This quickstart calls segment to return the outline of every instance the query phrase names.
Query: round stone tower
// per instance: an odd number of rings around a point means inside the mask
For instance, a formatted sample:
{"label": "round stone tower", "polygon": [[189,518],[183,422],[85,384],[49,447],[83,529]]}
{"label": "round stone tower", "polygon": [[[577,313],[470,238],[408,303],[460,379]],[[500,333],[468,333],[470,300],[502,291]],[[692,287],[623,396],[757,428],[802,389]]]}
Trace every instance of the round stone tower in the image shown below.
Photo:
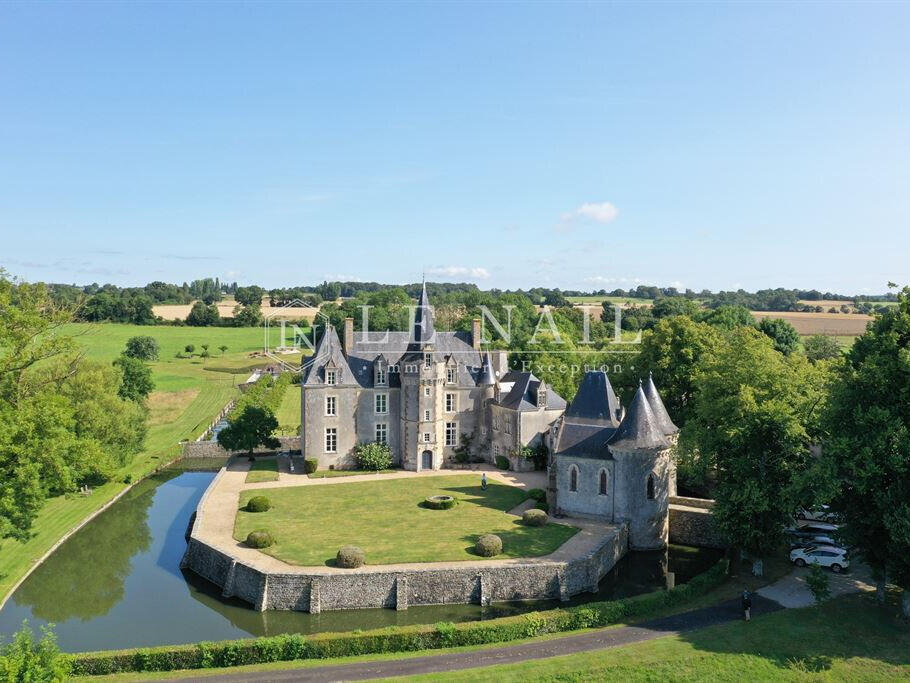
{"label": "round stone tower", "polygon": [[608,441],[608,448],[614,459],[616,484],[614,521],[629,524],[629,547],[634,550],[651,550],[665,548],[668,542],[669,520],[669,501],[672,474],[671,447],[652,410],[643,388],[640,385],[618,429]]}

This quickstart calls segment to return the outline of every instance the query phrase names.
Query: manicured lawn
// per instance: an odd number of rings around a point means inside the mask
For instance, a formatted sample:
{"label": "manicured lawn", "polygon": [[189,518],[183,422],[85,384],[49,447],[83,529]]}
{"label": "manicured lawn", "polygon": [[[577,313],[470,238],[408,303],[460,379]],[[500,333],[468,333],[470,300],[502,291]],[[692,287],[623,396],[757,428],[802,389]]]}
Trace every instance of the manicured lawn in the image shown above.
{"label": "manicured lawn", "polygon": [[292,384],[287,388],[281,404],[276,414],[279,424],[279,432],[284,435],[299,435],[300,431],[301,417],[301,389],[299,385]]}
{"label": "manicured lawn", "polygon": [[885,610],[873,604],[867,595],[850,595],[833,600],[818,607],[784,611],[758,618],[748,623],[740,621],[623,647],[513,664],[414,677],[409,680],[432,681],[626,680],[683,681],[802,680],[887,681],[910,678],[910,627],[894,618],[895,609]]}
{"label": "manicured lawn", "polygon": [[[253,529],[266,528],[277,538],[277,544],[263,551],[290,563],[305,566],[324,565],[331,562],[341,546],[352,544],[365,550],[368,564],[478,560],[471,549],[479,536],[492,532],[503,538],[504,552],[499,557],[531,557],[549,554],[576,533],[577,528],[553,523],[537,528],[522,526],[518,518],[504,513],[527,499],[525,490],[491,482],[483,492],[477,475],[404,478],[323,486],[305,486],[271,489],[267,492],[273,508],[263,514],[238,510],[233,537],[241,541]],[[450,510],[429,510],[420,505],[426,497],[439,494],[453,495],[460,503]],[[244,507],[248,499],[259,491],[248,491],[241,495],[240,508]]]}
{"label": "manicured lawn", "polygon": [[245,480],[248,483],[254,483],[278,480],[277,457],[269,457],[267,458],[256,458],[251,464],[250,469]]}

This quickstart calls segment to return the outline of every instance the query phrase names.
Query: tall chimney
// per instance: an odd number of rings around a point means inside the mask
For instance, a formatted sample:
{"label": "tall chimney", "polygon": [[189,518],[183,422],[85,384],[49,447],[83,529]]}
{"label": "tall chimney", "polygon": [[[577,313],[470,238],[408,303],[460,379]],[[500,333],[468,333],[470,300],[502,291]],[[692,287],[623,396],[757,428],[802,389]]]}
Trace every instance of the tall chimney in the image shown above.
{"label": "tall chimney", "polygon": [[481,319],[475,317],[472,321],[472,343],[474,350],[480,351],[481,347]]}
{"label": "tall chimney", "polygon": [[354,321],[353,317],[346,317],[344,320],[344,349],[346,355],[350,355],[353,350],[354,342]]}

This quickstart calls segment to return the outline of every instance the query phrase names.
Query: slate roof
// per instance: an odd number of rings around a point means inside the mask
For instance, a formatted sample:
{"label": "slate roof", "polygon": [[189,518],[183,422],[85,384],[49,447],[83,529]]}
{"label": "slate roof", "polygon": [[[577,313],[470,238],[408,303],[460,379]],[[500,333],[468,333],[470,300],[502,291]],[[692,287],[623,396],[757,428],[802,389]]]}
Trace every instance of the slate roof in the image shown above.
{"label": "slate roof", "polygon": [[610,439],[616,431],[616,427],[593,424],[582,424],[569,422],[562,420],[559,426],[556,438],[556,456],[565,456],[584,457],[608,460],[614,459],[607,446]]}
{"label": "slate roof", "polygon": [[674,424],[666,408],[654,383],[652,375],[649,373],[648,381],[644,385],[644,392],[653,413],[658,426],[664,435],[671,435],[679,432],[679,428]]}
{"label": "slate roof", "polygon": [[418,305],[415,312],[414,337],[414,341],[421,347],[426,344],[434,342],[435,328],[434,315],[431,307],[429,301],[425,282],[424,281]]}
{"label": "slate roof", "polygon": [[640,385],[619,427],[615,432],[608,443],[609,447],[614,450],[662,449],[670,447],[659,426],[643,389]]}
{"label": "slate roof", "polygon": [[336,330],[333,326],[328,326],[316,346],[312,357],[307,362],[306,376],[303,380],[303,385],[325,384],[325,371],[327,367],[334,367],[337,373],[336,384],[341,385],[349,385],[357,383],[354,373],[343,353],[341,343]]}
{"label": "slate roof", "polygon": [[599,371],[590,371],[585,373],[581,384],[575,397],[570,403],[565,415],[568,421],[577,422],[584,422],[593,421],[605,426],[618,427],[620,420],[620,403],[605,372]]}
{"label": "slate roof", "polygon": [[483,360],[482,371],[478,380],[478,385],[488,386],[496,385],[496,379],[491,360],[489,350],[485,355]]}
{"label": "slate roof", "polygon": [[[507,394],[500,396],[499,405],[510,409],[522,411],[535,411],[539,409],[537,402],[538,388],[542,382],[530,372],[509,371],[500,380],[501,385],[511,385]],[[544,408],[548,410],[561,410],[566,408],[566,401],[550,387],[546,387],[546,404]]]}

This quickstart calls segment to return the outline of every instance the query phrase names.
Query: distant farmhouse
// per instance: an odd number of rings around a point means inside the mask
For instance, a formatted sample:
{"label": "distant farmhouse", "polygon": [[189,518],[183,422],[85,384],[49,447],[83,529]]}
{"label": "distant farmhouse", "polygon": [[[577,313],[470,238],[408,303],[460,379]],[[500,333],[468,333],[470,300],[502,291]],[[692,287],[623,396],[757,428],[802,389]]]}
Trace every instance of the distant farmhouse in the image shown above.
{"label": "distant farmhouse", "polygon": [[352,318],[345,319],[343,344],[331,325],[322,336],[302,380],[301,446],[306,457],[318,459],[321,468],[355,468],[353,449],[362,442],[387,443],[398,465],[412,471],[436,470],[454,465],[458,451],[470,442],[471,455],[489,463],[508,456],[515,468],[524,460],[515,456],[523,446],[544,447],[549,453],[549,499],[552,512],[602,520],[611,523],[628,522],[630,547],[640,549],[664,547],[667,541],[669,496],[675,495],[676,473],[673,456],[678,429],[673,424],[651,379],[639,388],[628,410],[622,408],[605,372],[587,372],[571,405],[532,373],[509,370],[505,350],[482,351],[480,321],[475,319],[472,332],[437,332],[433,311],[424,285],[416,311],[413,329],[408,332],[355,332]]}

